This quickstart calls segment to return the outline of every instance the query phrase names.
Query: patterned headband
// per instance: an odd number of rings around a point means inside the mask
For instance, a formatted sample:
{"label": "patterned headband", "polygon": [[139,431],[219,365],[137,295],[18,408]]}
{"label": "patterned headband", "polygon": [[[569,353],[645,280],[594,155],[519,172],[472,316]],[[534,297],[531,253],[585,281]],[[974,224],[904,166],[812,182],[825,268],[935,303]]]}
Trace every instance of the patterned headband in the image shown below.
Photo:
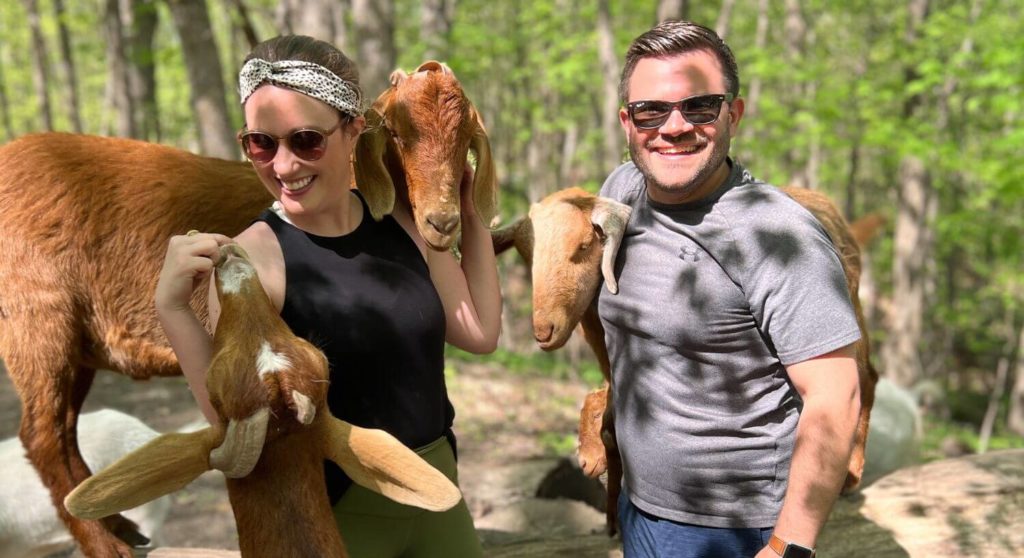
{"label": "patterned headband", "polygon": [[239,73],[239,92],[242,105],[261,84],[268,83],[293,90],[322,101],[344,113],[353,116],[361,116],[359,93],[353,86],[326,68],[315,63],[292,60],[272,62],[254,58],[246,62]]}

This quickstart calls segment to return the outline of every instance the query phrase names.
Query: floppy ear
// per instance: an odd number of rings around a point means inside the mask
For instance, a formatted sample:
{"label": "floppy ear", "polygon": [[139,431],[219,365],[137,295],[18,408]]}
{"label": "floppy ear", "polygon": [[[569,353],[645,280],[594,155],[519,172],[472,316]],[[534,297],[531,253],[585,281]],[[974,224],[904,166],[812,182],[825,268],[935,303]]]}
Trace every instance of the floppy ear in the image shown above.
{"label": "floppy ear", "polygon": [[208,459],[210,451],[220,443],[223,433],[220,428],[208,427],[195,432],[164,434],[125,456],[101,471],[85,480],[65,498],[64,505],[71,514],[81,519],[98,519],[133,508],[180,489],[209,469]]}
{"label": "floppy ear", "polygon": [[384,156],[389,142],[388,131],[384,125],[384,120],[377,108],[379,102],[365,114],[367,123],[366,128],[357,141],[354,151],[354,164],[356,185],[368,204],[372,217],[379,222],[385,214],[393,212],[395,201],[395,188],[391,176],[384,164]]}
{"label": "floppy ear", "polygon": [[608,198],[596,197],[591,216],[591,223],[601,229],[604,240],[601,268],[606,286],[611,293],[618,294],[618,285],[614,273],[614,263],[632,210],[629,206]]}
{"label": "floppy ear", "polygon": [[469,116],[473,130],[470,141],[470,149],[476,154],[477,164],[474,176],[473,191],[475,205],[482,222],[487,226],[492,226],[497,213],[497,181],[488,138],[480,116],[474,106],[470,103],[469,110]]}
{"label": "floppy ear", "polygon": [[393,437],[382,430],[361,428],[329,416],[324,429],[326,439],[320,443],[327,451],[326,458],[337,463],[354,482],[389,498],[396,502],[432,511],[445,511],[455,506],[462,498],[460,491],[447,477]]}

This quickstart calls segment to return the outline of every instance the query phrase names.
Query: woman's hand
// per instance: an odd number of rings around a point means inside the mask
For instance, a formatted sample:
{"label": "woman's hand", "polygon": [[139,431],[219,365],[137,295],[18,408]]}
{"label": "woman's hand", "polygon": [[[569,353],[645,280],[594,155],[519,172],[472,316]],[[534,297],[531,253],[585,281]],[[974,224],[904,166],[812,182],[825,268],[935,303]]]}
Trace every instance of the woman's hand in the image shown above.
{"label": "woman's hand", "polygon": [[219,246],[234,242],[231,238],[221,234],[191,231],[187,234],[171,237],[156,289],[155,300],[159,312],[190,311],[189,304],[192,293],[202,280],[210,274],[219,259]]}
{"label": "woman's hand", "polygon": [[460,204],[461,218],[464,220],[468,218],[477,218],[477,216],[474,199],[474,189],[473,184],[474,174],[474,170],[467,160],[464,168],[464,172],[461,178],[460,185]]}

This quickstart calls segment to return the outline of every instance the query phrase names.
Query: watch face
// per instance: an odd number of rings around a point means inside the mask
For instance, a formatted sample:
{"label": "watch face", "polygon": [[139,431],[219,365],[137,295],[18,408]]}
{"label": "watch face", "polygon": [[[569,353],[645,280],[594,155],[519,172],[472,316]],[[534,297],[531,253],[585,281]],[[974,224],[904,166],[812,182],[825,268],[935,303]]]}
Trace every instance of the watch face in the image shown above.
{"label": "watch face", "polygon": [[781,558],[814,558],[814,550],[792,543],[788,543],[786,548]]}

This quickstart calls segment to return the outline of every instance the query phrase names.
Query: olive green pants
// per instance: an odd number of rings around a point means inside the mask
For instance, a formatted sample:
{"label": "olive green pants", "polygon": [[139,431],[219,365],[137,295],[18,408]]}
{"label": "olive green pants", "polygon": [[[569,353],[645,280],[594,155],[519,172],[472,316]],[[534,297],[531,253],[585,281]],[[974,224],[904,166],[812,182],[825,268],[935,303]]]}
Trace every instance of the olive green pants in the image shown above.
{"label": "olive green pants", "polygon": [[[432,512],[411,506],[400,504],[354,483],[333,508],[335,520],[351,558],[478,558],[484,555],[464,498],[453,508],[444,512]],[[436,441],[416,450],[421,457],[458,485],[456,461],[451,447],[446,438],[442,437]]]}

